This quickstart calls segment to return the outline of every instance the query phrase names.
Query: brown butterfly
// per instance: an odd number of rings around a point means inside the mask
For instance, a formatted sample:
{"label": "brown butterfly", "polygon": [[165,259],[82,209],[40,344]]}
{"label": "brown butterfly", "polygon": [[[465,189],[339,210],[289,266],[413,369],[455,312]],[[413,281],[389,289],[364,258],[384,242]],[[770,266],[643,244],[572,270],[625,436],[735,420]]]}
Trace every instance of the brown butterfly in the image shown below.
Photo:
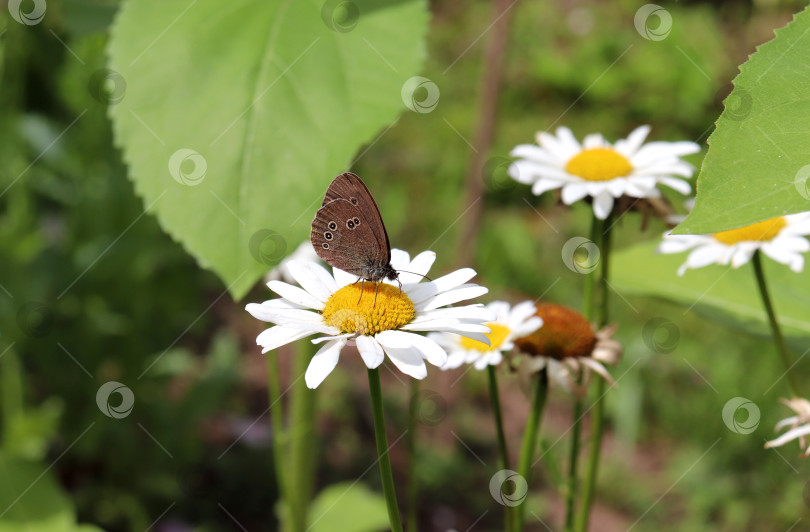
{"label": "brown butterfly", "polygon": [[391,265],[391,249],[387,233],[377,205],[363,181],[355,174],[347,172],[337,176],[328,187],[322,206],[317,212],[311,228],[311,242],[316,252],[325,262],[334,267],[358,276],[361,280],[378,282],[384,279],[398,280],[398,273]]}

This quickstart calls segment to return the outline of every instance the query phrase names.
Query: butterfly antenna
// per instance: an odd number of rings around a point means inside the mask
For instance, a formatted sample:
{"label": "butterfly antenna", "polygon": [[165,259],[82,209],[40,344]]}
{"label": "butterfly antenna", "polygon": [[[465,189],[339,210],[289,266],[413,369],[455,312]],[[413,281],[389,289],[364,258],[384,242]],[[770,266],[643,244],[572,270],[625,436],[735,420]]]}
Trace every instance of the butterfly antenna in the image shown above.
{"label": "butterfly antenna", "polygon": [[[432,281],[433,279],[427,276],[416,272],[412,272],[404,270],[395,270],[399,273],[408,273],[418,275],[429,281]],[[400,283],[400,289],[401,287],[401,281]]]}

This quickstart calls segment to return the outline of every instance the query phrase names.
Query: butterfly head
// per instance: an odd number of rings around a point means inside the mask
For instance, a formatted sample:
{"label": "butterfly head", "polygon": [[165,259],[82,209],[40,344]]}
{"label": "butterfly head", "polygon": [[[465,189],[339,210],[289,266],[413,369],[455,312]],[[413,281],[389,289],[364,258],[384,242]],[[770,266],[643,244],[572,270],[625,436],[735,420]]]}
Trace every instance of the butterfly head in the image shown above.
{"label": "butterfly head", "polygon": [[389,264],[369,267],[366,271],[364,277],[368,280],[374,282],[378,282],[386,279],[394,281],[394,280],[398,280],[399,273]]}

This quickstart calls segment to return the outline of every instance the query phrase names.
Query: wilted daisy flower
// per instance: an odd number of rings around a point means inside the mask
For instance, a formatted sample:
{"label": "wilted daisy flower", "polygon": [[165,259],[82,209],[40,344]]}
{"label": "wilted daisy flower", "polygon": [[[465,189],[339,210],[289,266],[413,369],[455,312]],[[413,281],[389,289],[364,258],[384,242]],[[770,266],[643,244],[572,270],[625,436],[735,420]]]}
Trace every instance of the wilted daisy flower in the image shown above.
{"label": "wilted daisy flower", "polygon": [[677,235],[665,234],[663,241],[658,248],[659,253],[677,253],[692,250],[686,261],[678,270],[678,274],[683,275],[687,269],[703,267],[712,264],[728,265],[737,268],[750,261],[754,253],[759,250],[777,262],[788,265],[795,272],[803,271],[804,259],[801,253],[810,251],[810,243],[803,235],[810,235],[810,212],[797,214],[781,216],[739,228],[707,235]]}
{"label": "wilted daisy flower", "polygon": [[496,316],[494,320],[485,324],[492,331],[486,335],[489,340],[489,344],[470,338],[446,332],[440,333],[430,333],[428,336],[448,351],[449,356],[446,364],[441,368],[445,370],[458,368],[465,363],[473,363],[478,370],[483,370],[486,366],[499,364],[502,360],[502,353],[510,350],[514,347],[513,339],[530,334],[542,326],[543,320],[535,315],[536,309],[534,302],[527,301],[511,307],[507,302],[497,301],[489,304],[485,307]]}
{"label": "wilted daisy flower", "polygon": [[[604,364],[614,365],[619,361],[622,351],[622,345],[611,337],[617,326],[610,326],[596,332],[584,316],[569,307],[551,303],[542,303],[537,305],[536,315],[543,319],[543,326],[530,335],[515,340],[516,349],[522,354],[518,368],[524,386],[528,383],[532,375],[546,367],[549,379],[575,395],[584,396],[590,369],[598,374],[610,383],[614,384]],[[576,381],[580,378],[584,386],[579,386]]]}
{"label": "wilted daisy flower", "polygon": [[248,304],[246,310],[258,319],[276,324],[257,336],[257,344],[263,347],[263,353],[300,339],[319,333],[325,335],[312,342],[325,343],[314,356],[305,374],[307,387],[316,388],[336,366],[342,349],[350,342],[354,343],[367,367],[371,369],[378,367],[386,354],[400,371],[420,380],[427,375],[425,360],[440,368],[447,362],[447,355],[443,347],[418,332],[439,331],[454,332],[486,343],[490,329],[482,324],[492,319],[492,313],[479,304],[448,308],[441,307],[484,295],[488,289],[468,282],[475,274],[474,270],[465,268],[428,282],[421,282],[435,260],[435,253],[428,251],[421,253],[412,260],[406,252],[393,249],[391,264],[400,274],[401,288],[392,281],[377,284],[358,280],[356,276],[337,269],[331,274],[318,263],[291,261],[287,268],[300,287],[280,281],[269,281],[268,287],[282,297],[259,304]]}
{"label": "wilted daisy flower", "polygon": [[790,427],[790,429],[782,435],[774,440],[769,441],[765,444],[765,448],[779,447],[791,441],[798,439],[800,447],[804,452],[805,457],[810,456],[810,448],[807,444],[807,436],[810,435],[810,401],[802,398],[793,398],[789,400],[785,399],[780,399],[780,401],[794,411],[798,415],[789,417],[780,421],[775,428],[777,432],[786,427]]}
{"label": "wilted daisy flower", "polygon": [[690,184],[674,176],[690,178],[695,168],[679,157],[701,151],[695,142],[644,142],[650,130],[650,126],[637,127],[627,138],[610,145],[600,134],[587,135],[581,145],[568,128],[560,127],[555,135],[539,131],[536,137],[538,145],[526,144],[516,146],[510,154],[518,159],[509,168],[509,175],[519,182],[532,185],[532,191],[536,196],[550,190],[561,189],[562,202],[569,205],[588,196],[593,197],[593,209],[597,218],[605,219],[613,209],[614,199],[622,197],[647,198],[661,196],[656,184],[663,184],[684,194],[692,192]]}

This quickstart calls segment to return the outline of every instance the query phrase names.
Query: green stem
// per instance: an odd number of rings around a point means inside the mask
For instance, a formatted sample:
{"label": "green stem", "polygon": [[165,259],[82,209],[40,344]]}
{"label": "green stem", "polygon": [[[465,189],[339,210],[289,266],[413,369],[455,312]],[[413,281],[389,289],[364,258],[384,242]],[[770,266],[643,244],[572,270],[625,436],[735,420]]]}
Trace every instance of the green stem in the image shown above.
{"label": "green stem", "polygon": [[[573,414],[573,424],[569,453],[569,466],[566,495],[566,508],[565,531],[573,531],[578,483],[578,461],[580,448],[581,426],[584,407],[583,399],[577,398],[574,405]],[[590,323],[594,321],[594,296],[597,274],[595,269],[588,273],[585,278],[583,304],[583,314]],[[600,247],[602,222],[597,217],[593,215],[590,233],[590,241]],[[581,385],[582,381],[578,377],[576,385]]]}
{"label": "green stem", "polygon": [[793,397],[798,397],[798,387],[794,373],[791,371],[791,367],[789,351],[777,320],[776,315],[769,294],[762,265],[760,251],[756,250],[753,256],[753,261],[754,269],[758,286],[771,328],[773,338],[777,346],[777,350],[784,366],[787,376],[789,390]]}
{"label": "green stem", "polygon": [[[592,410],[591,423],[591,438],[588,463],[586,470],[586,474],[582,489],[581,502],[579,513],[577,517],[575,530],[579,532],[586,532],[588,527],[590,511],[596,487],[604,426],[604,403],[605,383],[603,379],[597,377],[595,400]],[[611,248],[611,231],[613,214],[611,213],[604,222],[604,229],[601,234],[601,250],[600,299],[598,307],[599,316],[597,320],[597,327],[601,328],[606,324],[609,318],[609,287],[608,283],[609,271],[609,259]]]}
{"label": "green stem", "polygon": [[[530,481],[530,475],[533,462],[534,451],[537,445],[537,436],[541,418],[544,408],[546,400],[548,388],[547,371],[544,369],[537,374],[537,379],[531,411],[525,429],[521,449],[518,472],[528,484]],[[521,532],[523,528],[525,513],[525,504],[522,503],[515,507],[516,512],[514,532]]]}
{"label": "green stem", "polygon": [[[570,442],[569,461],[569,465],[566,495],[566,509],[565,530],[569,532],[573,530],[576,501],[576,496],[578,488],[578,476],[577,471],[580,448],[581,432],[583,411],[584,407],[582,399],[577,399],[574,404],[573,417],[574,423]],[[577,385],[581,384],[581,380],[578,378]]]}
{"label": "green stem", "polygon": [[402,532],[403,530],[398,506],[390,461],[386,432],[379,372],[377,368],[368,370],[369,386],[373,412],[375,436],[383,491],[386,502],[389,518],[389,523],[393,532]]}
{"label": "green stem", "polygon": [[294,380],[291,386],[290,411],[290,443],[287,450],[290,467],[290,491],[291,507],[295,522],[302,531],[307,528],[308,506],[312,498],[317,450],[316,446],[317,440],[315,432],[315,409],[316,391],[308,388],[303,377],[314,353],[316,347],[308,341],[295,343],[297,348],[294,358]]}
{"label": "green stem", "polygon": [[417,417],[419,405],[419,380],[415,379],[411,379],[411,389],[409,411],[408,434],[407,432],[406,441],[409,459],[408,485],[407,496],[408,511],[406,522],[408,532],[418,532],[417,510],[418,500],[418,485],[416,475],[416,466],[417,458],[416,445]]}
{"label": "green stem", "polygon": [[[500,469],[510,469],[510,463],[503,425],[502,411],[500,401],[496,370],[495,366],[489,365],[487,367],[489,390],[489,394],[494,418],[497,437]],[[513,514],[512,507],[508,506],[504,506],[505,531],[512,531],[513,521]]]}
{"label": "green stem", "polygon": [[294,517],[291,506],[288,472],[285,466],[285,460],[287,441],[287,435],[284,427],[278,359],[275,352],[266,354],[268,377],[268,397],[273,431],[272,448],[276,478],[280,496],[282,501],[280,518],[282,530],[290,530],[297,531],[302,529],[299,523],[294,522]]}

